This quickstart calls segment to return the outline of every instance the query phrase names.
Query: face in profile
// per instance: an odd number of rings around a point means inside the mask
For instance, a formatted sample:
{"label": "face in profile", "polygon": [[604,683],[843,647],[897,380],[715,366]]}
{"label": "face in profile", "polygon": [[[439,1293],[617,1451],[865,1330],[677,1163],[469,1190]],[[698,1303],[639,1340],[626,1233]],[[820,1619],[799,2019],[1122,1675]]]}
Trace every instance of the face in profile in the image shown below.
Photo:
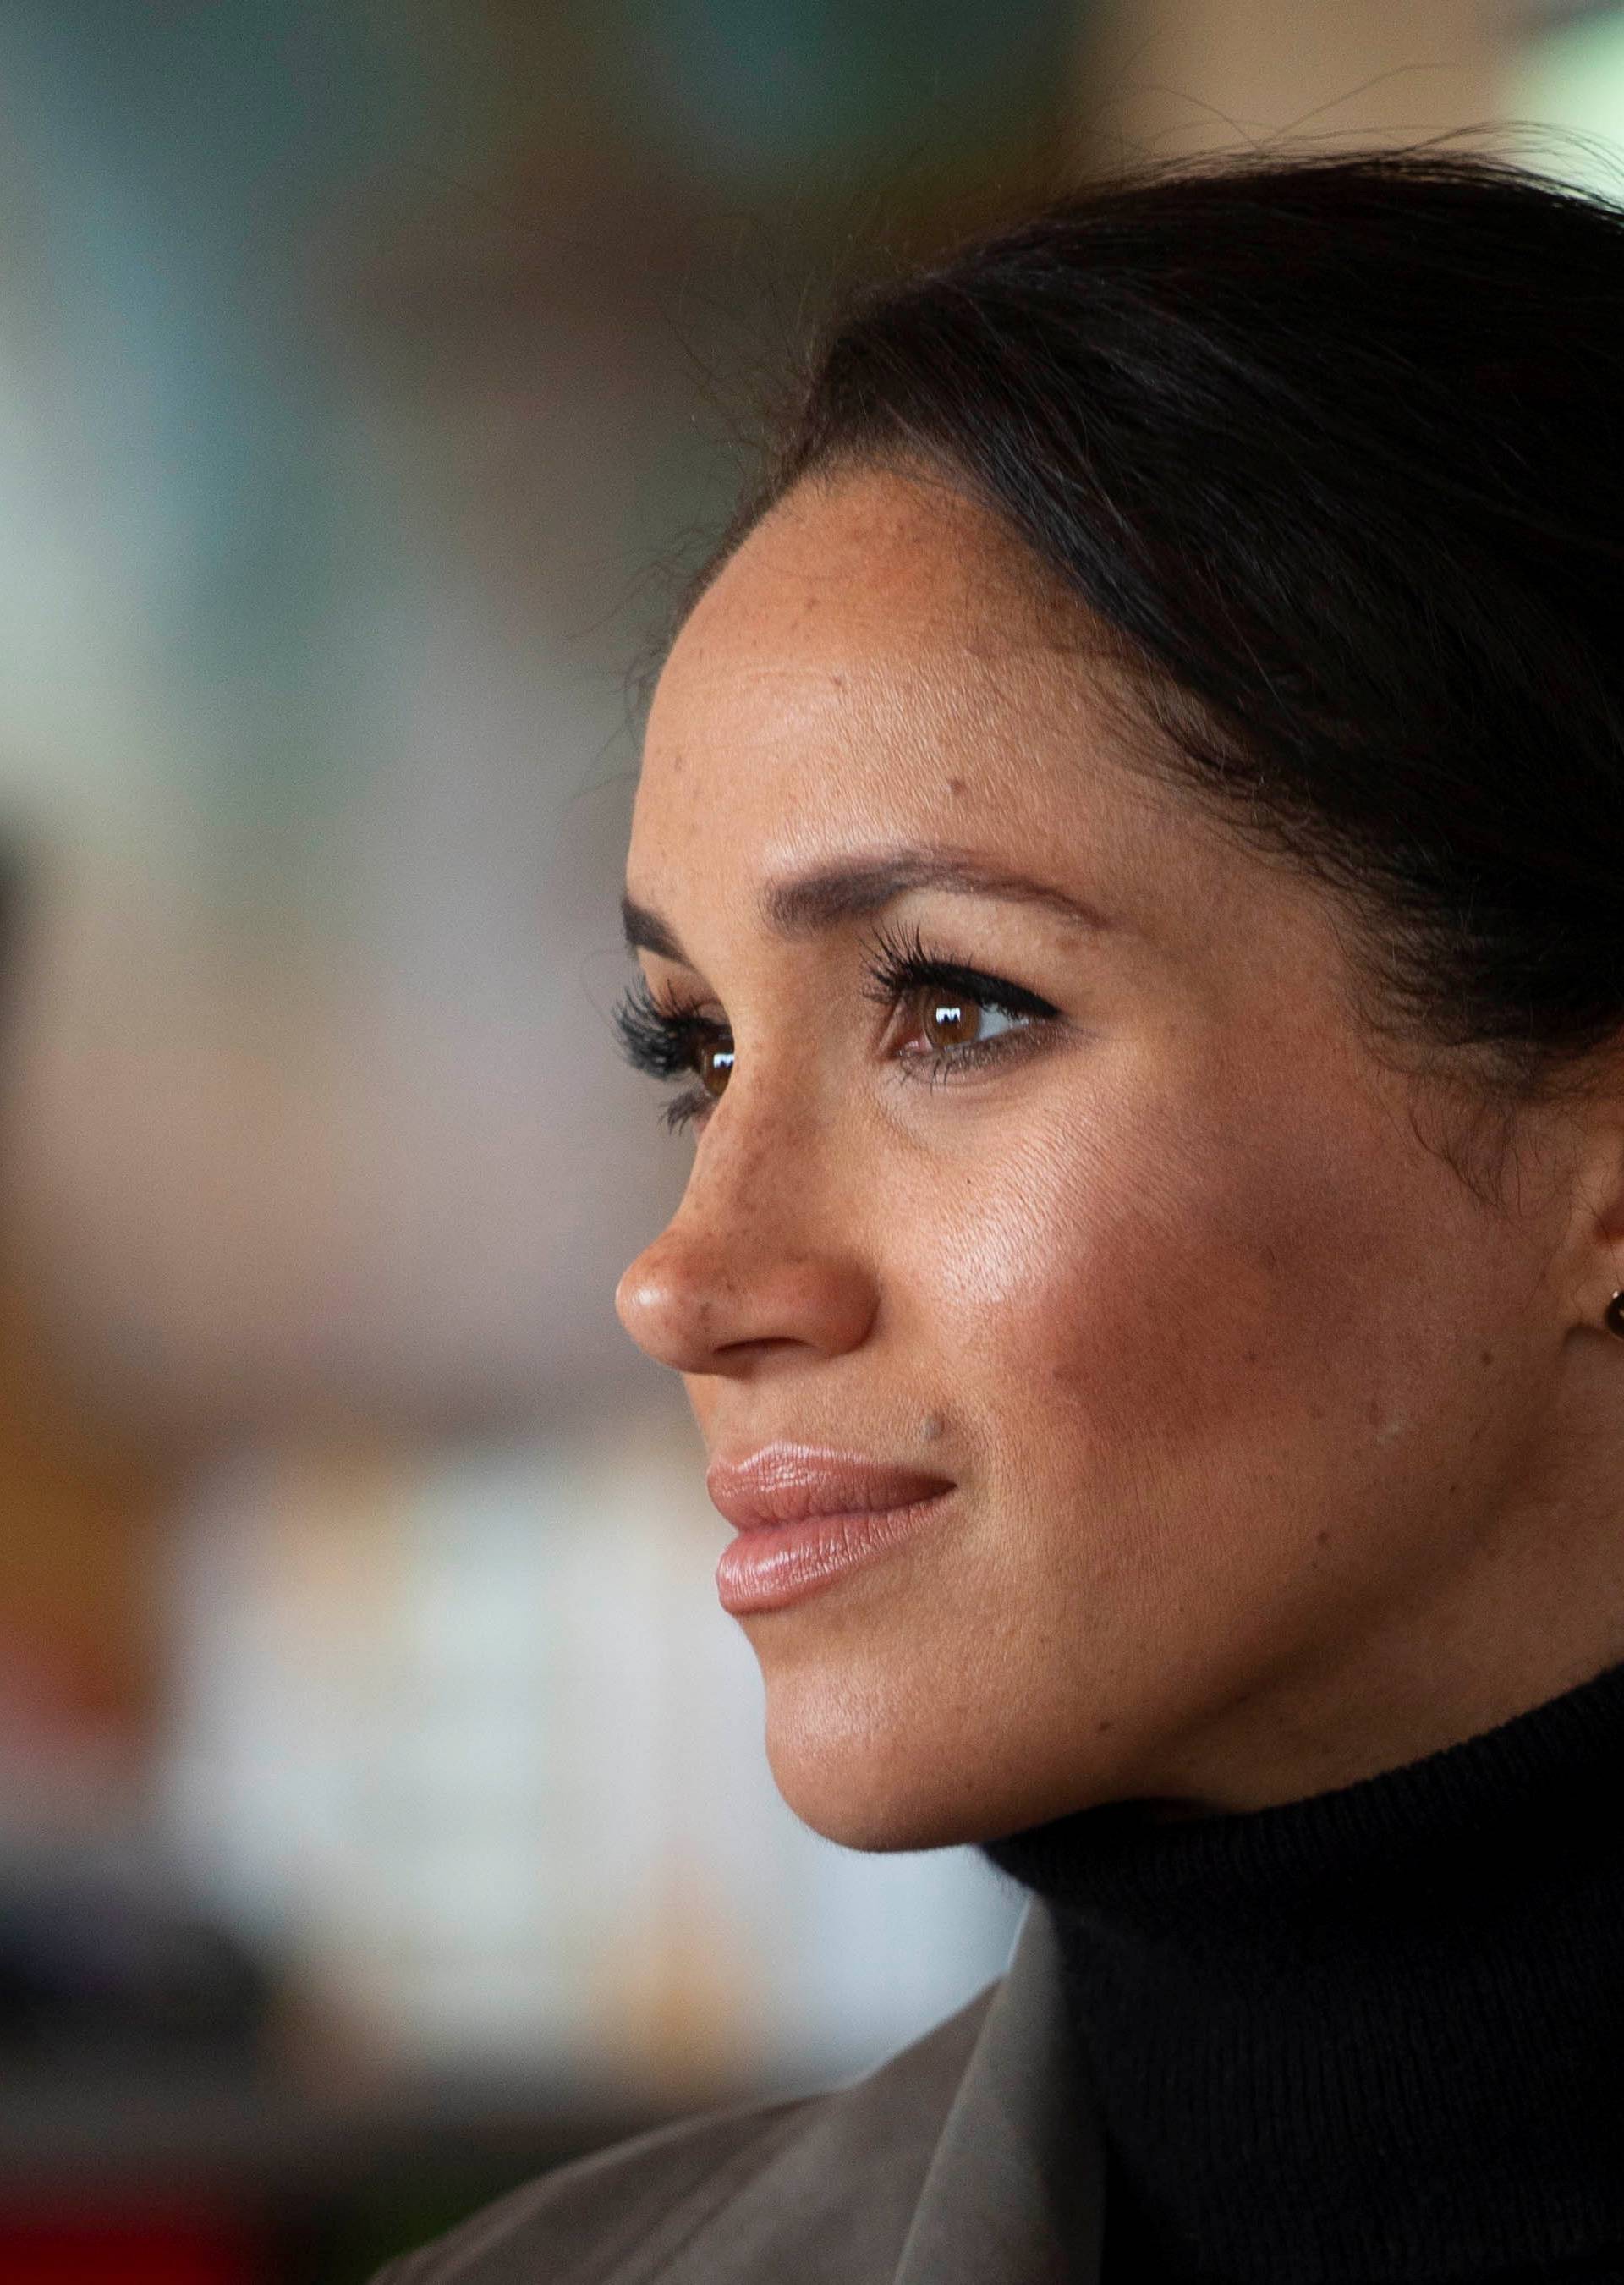
{"label": "face in profile", "polygon": [[[1079,607],[1052,593],[996,521],[938,483],[873,471],[805,482],[759,524],[688,617],[657,686],[635,813],[626,882],[644,978],[643,1060],[670,1074],[694,1157],[679,1211],[623,1276],[617,1305],[634,1339],[683,1376],[724,1505],[744,1511],[721,1583],[761,1662],[771,1766],[791,1807],[836,1840],[881,1849],[981,1839],[1117,1798],[1245,1808],[1318,1789],[1400,1759],[1452,1629],[1470,1625],[1485,1535],[1549,1391],[1536,1301],[1561,1213],[1531,1186],[1513,1222],[1473,1193],[1432,1144],[1423,1085],[1375,1052],[1355,1016],[1345,922],[1326,891],[1252,853],[1131,752],[1132,720]],[[807,1473],[853,1491],[846,1518],[793,1523]]]}

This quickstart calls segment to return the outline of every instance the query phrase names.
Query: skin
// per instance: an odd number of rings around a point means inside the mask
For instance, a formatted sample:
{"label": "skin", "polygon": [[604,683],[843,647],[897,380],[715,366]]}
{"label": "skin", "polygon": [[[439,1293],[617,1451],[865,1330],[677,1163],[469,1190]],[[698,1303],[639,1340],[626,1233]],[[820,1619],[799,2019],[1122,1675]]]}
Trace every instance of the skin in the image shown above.
{"label": "skin", "polygon": [[[1189,797],[1135,766],[1125,707],[1077,604],[1056,596],[998,522],[938,481],[852,471],[803,482],[734,554],[685,624],[656,687],[635,812],[626,886],[671,929],[684,957],[640,956],[656,998],[697,1006],[733,1032],[733,1073],[698,1125],[687,1188],[673,1220],[624,1274],[616,1305],[632,1339],[681,1375],[708,1449],[734,1458],[781,1437],[939,1470],[958,1489],[910,1540],[804,1601],[742,1620],[765,1676],[767,1752],[781,1792],[806,1823],[850,1846],[898,1849],[987,1839],[1109,1800],[1145,1799],[1165,1816],[1254,1809],[1352,1782],[1478,1733],[1624,1659],[1624,1347],[1601,1324],[1624,1263],[1624,1083],[1598,1088],[1581,1111],[1526,1110],[1485,1196],[1443,1154],[1473,1100],[1460,1074],[1425,1073],[1378,1046],[1356,1013],[1348,918],[1329,891],[1243,849]],[[871,917],[789,939],[761,911],[767,883],[901,844],[953,849],[1087,901],[1107,924],[1087,930],[1040,906],[936,888],[911,890],[883,915],[941,955],[1022,985],[1058,1009],[999,1060],[923,1085],[920,1001],[887,1011],[863,995]]]}

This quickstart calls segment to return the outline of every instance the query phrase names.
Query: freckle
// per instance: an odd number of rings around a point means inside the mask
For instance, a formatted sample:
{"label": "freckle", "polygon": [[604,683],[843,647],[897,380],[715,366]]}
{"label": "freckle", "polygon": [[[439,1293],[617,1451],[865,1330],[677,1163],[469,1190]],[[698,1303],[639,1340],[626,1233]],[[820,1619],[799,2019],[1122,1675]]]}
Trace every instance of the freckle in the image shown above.
{"label": "freckle", "polygon": [[1367,1405],[1367,1418],[1370,1425],[1374,1426],[1379,1424],[1381,1417],[1381,1409],[1379,1400],[1373,1399]]}
{"label": "freckle", "polygon": [[1112,1719],[1109,1717],[1102,1717],[1096,1724],[1096,1734],[1103,1735],[1113,1728],[1114,1724]]}
{"label": "freckle", "polygon": [[1247,1349],[1243,1354],[1246,1364],[1255,1364],[1258,1359],[1259,1351],[1255,1347]]}
{"label": "freckle", "polygon": [[1330,1535],[1329,1528],[1322,1527],[1315,1534],[1316,1544],[1322,1547],[1328,1544]]}
{"label": "freckle", "polygon": [[943,1424],[939,1416],[931,1413],[925,1416],[921,1433],[924,1441],[935,1441],[942,1434]]}
{"label": "freckle", "polygon": [[1492,1365],[1494,1359],[1494,1351],[1490,1348],[1486,1348],[1480,1354],[1480,1362],[1486,1367]]}

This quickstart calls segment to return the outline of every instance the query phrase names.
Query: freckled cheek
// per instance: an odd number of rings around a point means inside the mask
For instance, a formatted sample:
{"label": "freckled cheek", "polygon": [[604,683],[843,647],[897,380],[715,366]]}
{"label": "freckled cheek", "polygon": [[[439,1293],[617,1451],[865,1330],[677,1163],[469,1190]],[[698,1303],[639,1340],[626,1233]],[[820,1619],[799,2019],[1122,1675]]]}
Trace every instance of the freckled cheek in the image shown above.
{"label": "freckled cheek", "polygon": [[1175,1438],[1196,1434],[1203,1422],[1267,1404],[1267,1390],[1311,1376],[1321,1363],[1309,1293],[1325,1231],[1317,1205],[1294,1195],[1289,1169],[1220,1160],[1205,1135],[1170,1140],[1165,1131],[1155,1150],[1132,1136],[1084,1149],[1031,1143],[962,1192],[931,1267],[935,1335],[961,1358],[968,1388],[1000,1417],[1062,1428],[1069,1416],[1079,1433],[1118,1431],[1152,1439],[1159,1418]]}

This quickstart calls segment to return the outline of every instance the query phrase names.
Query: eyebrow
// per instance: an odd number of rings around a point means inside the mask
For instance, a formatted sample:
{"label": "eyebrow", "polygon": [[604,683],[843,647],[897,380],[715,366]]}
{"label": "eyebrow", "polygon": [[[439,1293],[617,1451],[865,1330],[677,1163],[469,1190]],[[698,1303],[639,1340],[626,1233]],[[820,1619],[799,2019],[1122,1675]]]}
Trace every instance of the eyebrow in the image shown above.
{"label": "eyebrow", "polygon": [[[1110,928],[1111,923],[1094,907],[1047,883],[985,863],[965,852],[939,849],[904,848],[864,861],[836,863],[767,884],[761,892],[758,909],[771,931],[789,940],[804,940],[875,913],[909,891],[930,888],[1039,907],[1096,934]],[[621,902],[626,946],[691,966],[673,930],[660,915],[626,895]]]}

